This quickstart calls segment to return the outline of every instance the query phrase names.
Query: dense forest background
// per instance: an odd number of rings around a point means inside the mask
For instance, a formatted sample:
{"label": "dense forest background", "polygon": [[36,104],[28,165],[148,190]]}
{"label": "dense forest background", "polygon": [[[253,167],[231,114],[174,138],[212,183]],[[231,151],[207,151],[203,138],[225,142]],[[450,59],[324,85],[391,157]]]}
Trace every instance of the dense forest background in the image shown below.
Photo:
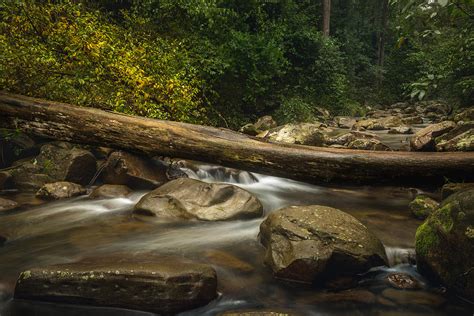
{"label": "dense forest background", "polygon": [[474,104],[474,0],[263,0],[197,0],[19,1],[3,0],[0,5],[0,89],[27,95],[157,118],[235,128],[265,114],[273,114],[279,123],[311,120],[320,108],[328,109],[333,114],[362,115],[367,105],[392,103],[403,100],[443,99],[457,106],[468,106]]}

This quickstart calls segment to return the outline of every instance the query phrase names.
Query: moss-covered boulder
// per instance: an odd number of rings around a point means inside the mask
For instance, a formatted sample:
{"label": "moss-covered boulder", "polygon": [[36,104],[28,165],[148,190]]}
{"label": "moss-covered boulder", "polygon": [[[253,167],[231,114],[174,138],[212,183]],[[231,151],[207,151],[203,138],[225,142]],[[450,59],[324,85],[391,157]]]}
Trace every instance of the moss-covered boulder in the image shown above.
{"label": "moss-covered boulder", "polygon": [[439,205],[439,203],[433,199],[425,195],[418,195],[411,203],[410,201],[409,207],[412,213],[416,218],[420,219],[424,219],[428,217]]}
{"label": "moss-covered boulder", "polygon": [[442,202],[441,204],[418,229],[416,233],[416,245],[417,265],[419,272],[442,283],[456,293],[469,299],[474,299],[474,189],[469,189],[454,194]]}
{"label": "moss-covered boulder", "polygon": [[457,192],[458,192],[470,189],[474,189],[474,183],[448,183],[444,185],[443,186],[441,190],[442,198],[444,199],[453,194]]}

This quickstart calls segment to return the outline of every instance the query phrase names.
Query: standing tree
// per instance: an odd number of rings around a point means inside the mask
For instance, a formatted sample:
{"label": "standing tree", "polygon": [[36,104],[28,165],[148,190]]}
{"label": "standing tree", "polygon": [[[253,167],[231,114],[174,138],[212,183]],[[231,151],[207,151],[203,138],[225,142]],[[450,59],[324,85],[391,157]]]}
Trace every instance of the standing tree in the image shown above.
{"label": "standing tree", "polygon": [[330,33],[330,26],[331,4],[331,0],[323,0],[323,35],[327,37],[329,37]]}

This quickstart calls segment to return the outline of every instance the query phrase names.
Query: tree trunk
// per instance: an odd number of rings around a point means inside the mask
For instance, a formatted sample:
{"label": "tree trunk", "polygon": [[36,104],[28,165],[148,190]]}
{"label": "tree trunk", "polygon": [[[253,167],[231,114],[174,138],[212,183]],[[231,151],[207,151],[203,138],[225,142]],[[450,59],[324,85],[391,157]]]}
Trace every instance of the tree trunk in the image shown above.
{"label": "tree trunk", "polygon": [[330,18],[331,12],[330,14],[331,8],[331,0],[322,0],[323,2],[323,35],[327,37],[329,37],[330,33]]}
{"label": "tree trunk", "polygon": [[0,93],[0,128],[17,128],[25,132],[54,139],[100,146],[112,147],[151,156],[160,155],[198,160],[247,170],[316,183],[329,182],[348,183],[420,183],[429,184],[433,181],[455,180],[473,178],[474,174],[474,154],[459,152],[448,153],[386,152],[324,148],[296,145],[272,143],[225,129],[131,116],[15,95]]}
{"label": "tree trunk", "polygon": [[377,65],[381,67],[384,65],[385,49],[385,40],[387,28],[388,19],[388,15],[389,1],[387,0],[382,0],[382,13],[380,23],[380,30],[378,35],[377,60]]}

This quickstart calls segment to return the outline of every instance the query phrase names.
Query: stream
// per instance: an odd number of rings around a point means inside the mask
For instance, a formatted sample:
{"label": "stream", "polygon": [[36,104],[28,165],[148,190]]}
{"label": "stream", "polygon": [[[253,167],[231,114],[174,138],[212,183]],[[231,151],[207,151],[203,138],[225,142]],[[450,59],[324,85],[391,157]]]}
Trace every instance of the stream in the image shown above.
{"label": "stream", "polygon": [[[23,205],[19,210],[0,213],[0,232],[8,237],[8,241],[0,250],[0,315],[151,315],[150,313],[120,309],[13,300],[12,296],[16,279],[20,272],[29,268],[53,264],[74,262],[89,257],[138,256],[142,255],[175,256],[212,264],[217,270],[219,297],[208,305],[199,309],[186,312],[180,315],[216,315],[224,311],[238,309],[265,309],[291,311],[304,315],[472,315],[473,307],[457,298],[445,295],[443,288],[429,282],[417,273],[414,264],[414,234],[421,222],[413,217],[408,210],[408,204],[418,189],[394,187],[321,187],[291,180],[230,169],[212,165],[194,164],[195,168],[182,168],[190,177],[209,182],[222,182],[235,184],[255,194],[262,202],[266,214],[285,206],[319,204],[338,208],[354,216],[366,225],[384,243],[391,266],[375,268],[360,277],[351,300],[329,295],[327,289],[320,289],[285,283],[275,280],[263,262],[264,249],[258,242],[259,226],[263,219],[210,222],[187,221],[173,222],[153,218],[133,217],[131,211],[134,205],[146,192],[136,192],[128,198],[91,200],[86,196],[55,202],[43,203],[28,195],[6,195]],[[412,275],[422,283],[422,290],[392,290],[384,278],[391,272],[402,272]]]}

